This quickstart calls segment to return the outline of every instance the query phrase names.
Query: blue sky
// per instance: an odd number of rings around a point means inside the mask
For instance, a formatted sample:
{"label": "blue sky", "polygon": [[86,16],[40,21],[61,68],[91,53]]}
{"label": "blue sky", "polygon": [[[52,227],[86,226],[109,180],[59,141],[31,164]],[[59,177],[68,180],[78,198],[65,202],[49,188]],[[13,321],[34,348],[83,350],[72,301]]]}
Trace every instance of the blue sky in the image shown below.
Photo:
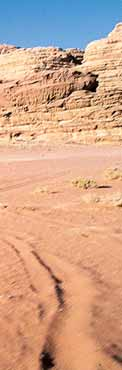
{"label": "blue sky", "polygon": [[115,24],[122,21],[122,0],[60,0],[0,0],[0,43],[14,44],[18,46],[30,47],[33,46],[50,46],[48,45],[58,46],[63,48],[72,47],[84,48],[88,42],[106,36],[111,31]]}

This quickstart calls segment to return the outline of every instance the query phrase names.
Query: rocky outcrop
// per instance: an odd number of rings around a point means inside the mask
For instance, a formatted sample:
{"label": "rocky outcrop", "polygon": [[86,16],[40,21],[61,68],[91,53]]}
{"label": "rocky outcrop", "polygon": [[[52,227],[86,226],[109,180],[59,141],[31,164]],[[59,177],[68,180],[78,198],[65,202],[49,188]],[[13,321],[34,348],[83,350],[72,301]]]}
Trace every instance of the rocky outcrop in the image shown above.
{"label": "rocky outcrop", "polygon": [[97,91],[91,102],[91,106],[90,110],[93,115],[93,121],[97,123],[97,128],[101,131],[102,139],[109,137],[109,140],[113,140],[118,139],[122,140],[122,23],[117,25],[113,31],[109,34],[107,38],[99,41],[93,42],[87,46],[84,57],[84,61],[82,67],[82,71],[88,72],[89,71],[93,73],[98,73],[98,81],[99,83]]}
{"label": "rocky outcrop", "polygon": [[14,46],[12,45],[8,45],[5,44],[1,45],[0,46],[0,54],[7,54],[11,52],[12,51],[18,49]]}
{"label": "rocky outcrop", "polygon": [[122,24],[118,24],[112,32],[105,39],[93,42],[86,48],[85,52],[75,49],[42,48],[24,49],[11,46],[2,45],[0,48],[0,139],[15,142],[16,140],[25,141],[40,141],[54,138],[55,139],[78,140],[82,142],[87,142],[103,140],[122,141],[122,70]]}

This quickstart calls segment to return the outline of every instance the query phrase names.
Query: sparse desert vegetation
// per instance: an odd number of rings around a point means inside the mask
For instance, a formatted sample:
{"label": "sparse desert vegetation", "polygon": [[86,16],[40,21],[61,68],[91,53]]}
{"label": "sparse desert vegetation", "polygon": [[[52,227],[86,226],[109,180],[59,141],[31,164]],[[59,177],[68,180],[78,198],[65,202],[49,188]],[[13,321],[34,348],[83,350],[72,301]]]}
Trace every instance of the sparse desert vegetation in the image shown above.
{"label": "sparse desert vegetation", "polygon": [[73,180],[72,179],[72,184],[76,187],[82,189],[97,188],[98,186],[95,180],[93,179],[88,179],[83,177],[79,177],[77,178]]}
{"label": "sparse desert vegetation", "polygon": [[38,187],[34,188],[33,193],[37,194],[35,193],[39,194],[37,193],[43,193],[41,194],[46,193],[50,192],[49,191],[48,187],[46,186],[36,186]]}
{"label": "sparse desert vegetation", "polygon": [[82,201],[89,204],[95,204],[107,206],[114,207],[122,207],[122,193],[121,193],[115,192],[117,193],[106,194],[102,195],[104,194],[99,195],[99,194],[90,193],[86,195],[82,196],[81,201]]}
{"label": "sparse desert vegetation", "polygon": [[52,194],[56,194],[60,191],[59,190],[52,186],[51,188],[47,186],[37,186],[33,191],[34,194],[49,194],[47,195]]}
{"label": "sparse desert vegetation", "polygon": [[120,168],[116,167],[114,168],[109,168],[105,170],[105,174],[104,172],[106,178],[110,180],[122,180],[122,170]]}

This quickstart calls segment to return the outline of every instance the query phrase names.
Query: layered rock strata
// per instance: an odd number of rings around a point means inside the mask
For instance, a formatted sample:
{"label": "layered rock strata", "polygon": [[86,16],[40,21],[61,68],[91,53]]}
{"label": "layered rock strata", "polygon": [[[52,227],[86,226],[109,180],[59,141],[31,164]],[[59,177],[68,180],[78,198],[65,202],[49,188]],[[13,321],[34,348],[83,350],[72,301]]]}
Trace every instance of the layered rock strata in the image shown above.
{"label": "layered rock strata", "polygon": [[68,139],[84,142],[92,142],[102,140],[122,141],[122,34],[122,24],[118,24],[112,32],[104,39],[90,43],[84,52],[76,49],[41,48],[23,49],[12,46],[0,45],[0,140],[6,140],[11,142],[20,141],[41,141],[54,138],[61,139]]}

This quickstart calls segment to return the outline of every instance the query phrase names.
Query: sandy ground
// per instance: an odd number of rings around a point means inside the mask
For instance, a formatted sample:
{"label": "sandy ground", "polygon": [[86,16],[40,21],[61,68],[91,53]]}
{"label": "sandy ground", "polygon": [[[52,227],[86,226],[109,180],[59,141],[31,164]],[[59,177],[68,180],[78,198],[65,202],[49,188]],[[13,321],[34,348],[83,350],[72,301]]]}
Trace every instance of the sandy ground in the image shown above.
{"label": "sandy ground", "polygon": [[[122,167],[122,147],[106,146],[68,146],[58,148],[0,149],[0,370],[39,370],[52,368],[58,370],[118,370],[122,368],[122,208],[108,202],[101,203],[93,200],[99,196],[108,199],[122,192],[122,180],[110,180],[105,177],[104,171],[109,167]],[[96,189],[81,190],[72,185],[72,181],[80,176],[94,178],[101,187]]]}

